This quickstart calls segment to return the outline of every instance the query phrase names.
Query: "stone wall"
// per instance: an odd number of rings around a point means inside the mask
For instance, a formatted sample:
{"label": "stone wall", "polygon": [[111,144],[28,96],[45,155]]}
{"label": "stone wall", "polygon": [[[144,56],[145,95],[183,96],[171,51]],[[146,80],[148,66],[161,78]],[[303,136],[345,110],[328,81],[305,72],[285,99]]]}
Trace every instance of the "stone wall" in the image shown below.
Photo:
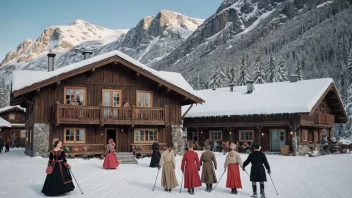
{"label": "stone wall", "polygon": [[[181,154],[182,154],[186,145],[185,146],[184,136],[183,125],[172,125],[172,142],[173,146],[175,149],[176,153]],[[187,135],[187,132],[186,133]],[[187,139],[187,136],[186,137]]]}
{"label": "stone wall", "polygon": [[28,154],[32,154],[29,156],[37,156],[48,157],[49,144],[50,130],[50,124],[44,123],[35,123],[33,129],[33,150],[28,152]]}

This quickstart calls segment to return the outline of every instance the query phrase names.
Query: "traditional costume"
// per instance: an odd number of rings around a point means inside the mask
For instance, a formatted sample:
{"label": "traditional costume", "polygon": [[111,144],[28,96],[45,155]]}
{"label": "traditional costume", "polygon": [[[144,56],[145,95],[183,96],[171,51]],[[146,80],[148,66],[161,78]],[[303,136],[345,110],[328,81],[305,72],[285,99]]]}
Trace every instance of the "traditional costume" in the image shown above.
{"label": "traditional costume", "polygon": [[159,145],[157,141],[155,141],[152,145],[152,149],[153,151],[150,163],[150,167],[157,167],[158,164],[160,160],[160,158]]}
{"label": "traditional costume", "polygon": [[119,163],[118,159],[115,152],[115,144],[111,138],[106,146],[106,152],[104,161],[103,166],[106,169],[114,169],[118,167]]}
{"label": "traditional costume", "polygon": [[264,189],[264,182],[267,181],[266,176],[265,170],[263,166],[263,163],[269,174],[271,174],[270,169],[270,167],[266,157],[264,153],[260,151],[260,146],[257,144],[255,144],[255,151],[249,155],[247,159],[243,164],[243,168],[245,171],[245,167],[250,163],[252,164],[251,169],[250,180],[252,183],[253,192],[253,196],[256,197],[257,195],[257,189],[256,182],[260,182],[260,193],[262,198],[266,197],[265,196]]}
{"label": "traditional costume", "polygon": [[171,189],[176,187],[179,185],[178,184],[175,173],[175,165],[176,167],[175,160],[175,156],[174,151],[169,148],[162,153],[160,160],[158,168],[162,167],[162,171],[161,184],[165,191],[171,192]]}
{"label": "traditional costume", "polygon": [[236,149],[236,145],[233,143],[231,143],[230,149],[232,150],[227,154],[226,159],[224,164],[225,172],[227,168],[227,175],[226,188],[230,188],[231,190],[231,194],[237,194],[237,188],[242,188],[241,177],[240,178],[239,166],[243,167],[243,164],[240,155],[235,151]]}
{"label": "traditional costume", "polygon": [[56,196],[64,194],[74,190],[74,186],[72,180],[71,175],[69,171],[70,166],[68,164],[66,159],[65,158],[65,152],[61,150],[57,151],[52,150],[50,153],[48,166],[47,171],[47,175],[42,191],[42,193],[48,196]]}
{"label": "traditional costume", "polygon": [[202,166],[202,170],[201,181],[206,184],[206,191],[209,192],[212,190],[212,185],[213,183],[217,183],[217,179],[216,176],[215,171],[217,168],[217,164],[216,159],[214,153],[210,151],[210,145],[207,145],[206,147],[206,151],[201,155],[200,164]]}
{"label": "traditional costume", "polygon": [[194,188],[197,187],[201,186],[201,184],[200,177],[198,172],[200,169],[200,164],[198,155],[195,151],[191,150],[193,149],[193,145],[194,144],[190,143],[189,148],[189,150],[185,151],[184,155],[182,160],[181,169],[184,174],[185,181],[184,186],[184,188],[188,188],[188,191],[190,194],[194,194]]}

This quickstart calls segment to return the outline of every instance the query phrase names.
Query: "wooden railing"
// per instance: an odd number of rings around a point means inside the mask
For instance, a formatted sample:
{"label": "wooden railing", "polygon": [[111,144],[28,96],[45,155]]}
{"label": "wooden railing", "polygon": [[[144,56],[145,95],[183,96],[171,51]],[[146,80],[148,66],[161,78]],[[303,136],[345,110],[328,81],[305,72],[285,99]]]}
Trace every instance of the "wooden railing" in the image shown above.
{"label": "wooden railing", "polygon": [[168,107],[153,107],[149,108],[137,107],[117,107],[95,106],[76,106],[61,104],[57,104],[55,108],[55,123],[58,124],[133,124],[142,124],[161,125],[165,125],[167,121],[167,117]]}
{"label": "wooden railing", "polygon": [[300,121],[303,126],[323,125],[333,125],[335,121],[335,116],[330,114],[319,113],[317,114],[312,115],[306,114],[301,114]]}

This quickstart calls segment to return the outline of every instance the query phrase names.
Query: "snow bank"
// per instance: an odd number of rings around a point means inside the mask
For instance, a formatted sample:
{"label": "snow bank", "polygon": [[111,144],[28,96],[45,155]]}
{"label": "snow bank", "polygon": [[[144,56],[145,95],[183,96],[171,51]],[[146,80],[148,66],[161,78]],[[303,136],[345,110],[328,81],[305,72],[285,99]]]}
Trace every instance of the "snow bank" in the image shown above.
{"label": "snow bank", "polygon": [[[247,86],[242,86],[234,87],[234,91],[230,93],[230,87],[213,90],[203,90],[199,91],[206,99],[205,103],[201,105],[193,106],[186,116],[187,117],[196,117],[219,116],[241,115],[262,114],[274,114],[310,112],[315,104],[316,104],[322,95],[333,82],[332,78],[321,78],[323,79],[304,80],[292,83],[290,82],[268,83],[264,84],[255,84],[255,89],[253,93],[247,95]],[[184,113],[187,110],[188,106],[184,106],[182,109]]]}
{"label": "snow bank", "polygon": [[154,75],[182,89],[187,92],[200,98],[202,98],[201,94],[193,90],[193,89],[180,74],[169,74],[173,72],[161,72],[153,69],[136,60],[125,54],[116,50],[109,52],[72,64],[64,67],[51,72],[39,71],[17,70],[13,72],[12,85],[12,90],[14,91],[19,90],[32,85],[40,82],[57,76],[85,66],[114,56],[117,56],[133,64]]}

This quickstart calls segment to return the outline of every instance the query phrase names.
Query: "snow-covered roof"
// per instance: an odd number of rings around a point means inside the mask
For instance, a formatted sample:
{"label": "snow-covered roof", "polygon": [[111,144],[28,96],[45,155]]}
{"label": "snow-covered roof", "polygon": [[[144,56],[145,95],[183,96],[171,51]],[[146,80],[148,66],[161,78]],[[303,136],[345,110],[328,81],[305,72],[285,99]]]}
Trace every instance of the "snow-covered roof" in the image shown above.
{"label": "snow-covered roof", "polygon": [[204,100],[201,94],[193,89],[187,82],[182,75],[177,73],[171,72],[164,72],[155,70],[134,59],[127,55],[119,51],[115,50],[104,54],[98,55],[94,57],[72,64],[50,72],[40,71],[17,70],[13,72],[12,85],[12,90],[13,92],[43,81],[71,71],[102,60],[115,56],[117,56],[137,66],[159,78],[170,83],[183,90],[199,98]]}
{"label": "snow-covered roof", "polygon": [[11,128],[11,124],[7,121],[0,117],[0,127],[7,127]]}
{"label": "snow-covered roof", "polygon": [[[255,90],[251,93],[247,95],[247,86],[242,86],[234,87],[233,92],[230,92],[230,87],[213,90],[202,90],[198,91],[207,99],[202,105],[194,105],[185,117],[198,117],[219,116],[242,115],[265,114],[301,113],[310,112],[314,106],[319,100],[324,93],[333,82],[332,78],[321,78],[323,79],[304,80],[296,82],[284,82],[260,84],[254,84]],[[181,111],[185,112],[187,110],[188,106],[183,106]]]}
{"label": "snow-covered roof", "polygon": [[23,108],[18,105],[14,106],[8,106],[1,108],[0,109],[0,114],[6,112],[7,112],[13,109],[19,109],[24,111],[24,108]]}

